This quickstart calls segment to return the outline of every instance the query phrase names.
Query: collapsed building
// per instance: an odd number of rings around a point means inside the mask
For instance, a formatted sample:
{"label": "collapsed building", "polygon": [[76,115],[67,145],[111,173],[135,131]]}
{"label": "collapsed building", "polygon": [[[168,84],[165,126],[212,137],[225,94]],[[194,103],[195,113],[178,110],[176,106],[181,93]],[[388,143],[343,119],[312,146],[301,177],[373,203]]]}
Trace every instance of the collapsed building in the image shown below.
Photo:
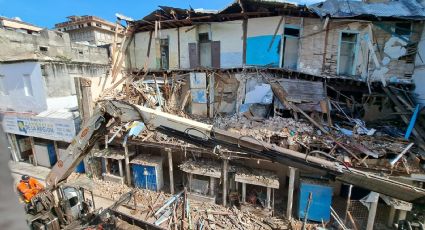
{"label": "collapsed building", "polygon": [[[119,99],[212,124],[216,127],[289,149],[338,161],[358,169],[381,174],[423,188],[424,174],[424,152],[423,119],[420,115],[420,90],[414,89],[414,71],[421,59],[419,52],[425,12],[422,6],[414,1],[390,1],[386,3],[325,1],[308,7],[285,3],[243,0],[232,3],[224,9],[216,12],[163,6],[133,24],[117,57],[124,56],[126,77],[116,80],[116,88],[106,91],[96,100]],[[308,215],[312,221],[330,221],[331,207],[347,220],[347,212],[352,218],[348,225],[370,226],[370,214],[361,199],[368,195],[379,208],[375,222],[384,225],[406,218],[406,212],[412,210],[411,204],[394,200],[382,195],[379,203],[375,193],[318,175],[305,166],[297,170],[261,157],[217,147],[210,149],[150,130],[139,121],[116,127],[92,152],[90,163],[94,174],[104,179],[155,191],[165,190],[174,193],[187,186],[190,197],[206,202],[228,205],[257,206],[264,208],[264,215],[305,217],[303,208],[310,192],[314,191],[313,204],[326,208]]]}
{"label": "collapsed building", "polygon": [[[112,49],[112,68],[103,80],[111,82],[112,88],[104,87],[100,90],[91,77],[79,77],[85,83],[78,93],[83,120],[87,120],[96,102],[109,99],[119,99],[204,122],[251,139],[264,141],[274,145],[304,153],[308,156],[313,155],[336,161],[357,169],[382,175],[424,189],[424,123],[420,103],[422,85],[413,85],[421,76],[416,73],[421,62],[420,48],[425,10],[417,1],[361,2],[327,0],[309,7],[277,2],[242,0],[232,3],[220,11],[184,9],[163,6],[126,28],[126,35],[119,49]],[[316,172],[306,164],[296,168],[279,163],[267,157],[231,150],[217,146],[210,148],[151,130],[141,122],[130,122],[114,128],[92,151],[86,162],[87,173],[104,180],[159,192],[164,191],[174,194],[186,187],[190,198],[211,205],[238,206],[242,211],[267,218],[273,216],[295,217],[326,224],[343,222],[351,228],[364,227],[371,230],[374,222],[378,225],[390,225],[406,218],[408,212],[416,208],[411,204],[363,189],[360,182],[355,186],[338,181]],[[246,226],[232,219],[228,224],[238,229]],[[95,90],[101,96],[91,95]],[[370,212],[363,203],[370,205]]]}

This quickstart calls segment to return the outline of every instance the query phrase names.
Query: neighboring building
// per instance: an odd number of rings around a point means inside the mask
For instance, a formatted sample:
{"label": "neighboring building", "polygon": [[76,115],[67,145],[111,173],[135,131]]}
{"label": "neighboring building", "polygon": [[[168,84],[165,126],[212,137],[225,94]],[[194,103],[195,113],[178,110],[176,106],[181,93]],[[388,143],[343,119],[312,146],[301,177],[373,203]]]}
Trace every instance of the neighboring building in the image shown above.
{"label": "neighboring building", "polygon": [[[105,20],[95,16],[72,16],[66,17],[70,20],[65,22],[55,24],[55,29],[59,31],[68,33],[72,42],[88,42],[89,44],[99,46],[113,43],[116,29],[117,29],[116,24]],[[118,26],[118,38],[122,38],[122,26]]]}
{"label": "neighboring building", "polygon": [[40,32],[43,28],[36,26],[26,22],[21,21],[19,18],[13,18],[1,17],[0,15],[0,28],[3,28],[9,30],[14,30],[14,31],[26,33],[31,34],[35,34]]}
{"label": "neighboring building", "polygon": [[[27,34],[0,28],[0,45],[2,49],[0,56],[0,110],[3,128],[9,138],[13,154],[12,159],[16,161],[28,161],[36,165],[50,167],[61,157],[68,145],[79,130],[84,113],[80,117],[79,106],[84,107],[81,103],[82,93],[87,97],[92,95],[96,96],[96,92],[84,90],[87,82],[92,80],[100,84],[105,82],[105,77],[109,67],[108,49],[88,46],[71,42],[68,34],[56,31],[42,30],[37,35]],[[108,83],[103,85],[108,88]]]}

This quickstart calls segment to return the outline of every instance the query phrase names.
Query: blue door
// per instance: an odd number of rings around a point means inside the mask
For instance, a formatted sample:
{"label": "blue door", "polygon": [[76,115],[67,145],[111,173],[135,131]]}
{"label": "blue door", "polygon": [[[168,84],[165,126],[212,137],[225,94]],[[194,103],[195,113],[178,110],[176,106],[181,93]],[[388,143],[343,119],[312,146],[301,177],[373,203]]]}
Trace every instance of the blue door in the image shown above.
{"label": "blue door", "polygon": [[133,173],[133,180],[135,187],[152,190],[152,191],[156,191],[157,190],[156,171],[154,166],[147,166],[135,164],[132,165]]}
{"label": "blue door", "polygon": [[322,185],[303,183],[301,183],[298,215],[300,219],[304,219],[310,191],[312,194],[312,199],[308,213],[308,220],[320,222],[322,221],[326,222],[330,220],[330,210],[332,199],[332,187]]}
{"label": "blue door", "polygon": [[49,157],[50,165],[52,166],[56,164],[57,160],[56,154],[55,150],[54,145],[53,143],[50,143],[47,145],[47,149]]}

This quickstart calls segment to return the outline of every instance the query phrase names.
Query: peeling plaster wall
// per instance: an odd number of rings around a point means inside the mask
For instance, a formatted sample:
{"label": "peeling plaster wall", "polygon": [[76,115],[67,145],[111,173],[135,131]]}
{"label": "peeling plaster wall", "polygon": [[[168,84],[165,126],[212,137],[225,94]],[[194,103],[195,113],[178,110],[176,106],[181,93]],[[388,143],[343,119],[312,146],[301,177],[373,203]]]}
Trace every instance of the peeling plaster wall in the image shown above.
{"label": "peeling plaster wall", "polygon": [[320,21],[320,19],[316,19],[304,18],[303,23],[302,31],[300,40],[299,59],[298,70],[302,72],[311,74],[316,75],[320,75],[322,69],[323,59],[323,53],[325,37],[326,31],[322,30],[324,22]]}
{"label": "peeling plaster wall", "polygon": [[[280,25],[270,49],[269,49],[273,36],[281,18],[280,16],[272,17],[254,18],[248,19],[247,32],[246,64],[267,67],[280,67],[282,62],[283,38],[284,26],[300,29],[300,36],[298,52],[297,70],[301,72],[328,77],[344,77],[375,81],[397,81],[397,79],[408,79],[413,72],[414,63],[407,63],[405,58],[399,56],[407,51],[405,45],[387,29],[383,29],[380,27],[394,28],[396,22],[373,22],[331,19],[328,24],[329,30],[324,29],[325,19],[309,18],[285,17],[284,23]],[[220,41],[220,58],[222,68],[241,67],[243,62],[243,35],[242,20],[199,24],[193,27],[180,27],[180,69],[186,69],[190,68],[188,44],[198,42],[198,33],[210,33],[212,41]],[[340,76],[338,72],[341,32],[356,33],[357,37],[353,75]],[[142,68],[146,57],[149,36],[149,32],[141,32],[136,34],[136,39],[133,45],[134,54],[130,55],[138,69]],[[177,38],[177,33],[176,29],[161,30],[161,36],[168,36],[170,40],[170,69],[178,69]],[[153,38],[151,46],[151,56],[149,64],[149,69],[159,69],[159,61],[155,59],[159,54],[159,49]],[[419,23],[413,22],[413,32],[410,38],[412,42],[419,41],[418,29]],[[372,39],[373,47],[381,70],[376,69],[377,65],[372,57],[368,40]]]}
{"label": "peeling plaster wall", "polygon": [[[369,22],[359,22],[331,20],[329,24],[328,38],[325,53],[325,61],[322,70],[323,55],[323,51],[325,47],[325,39],[326,35],[325,30],[320,31],[324,24],[318,19],[304,19],[304,27],[300,63],[300,71],[315,74],[320,74],[331,77],[338,77],[337,67],[338,65],[338,54],[340,46],[340,37],[341,32],[350,32],[357,33],[357,51],[355,61],[355,71],[354,78],[360,78],[364,80],[369,76],[372,81],[380,81],[384,79],[387,81],[394,81],[394,79],[402,79],[410,76],[413,71],[413,64],[407,62],[400,57],[403,52],[400,52],[405,44],[399,41],[400,39],[394,36],[388,31],[382,29],[376,25],[372,24],[372,35],[370,35]],[[373,39],[374,49],[381,69],[378,69],[369,51],[368,39]],[[413,32],[410,38],[412,42],[418,41],[417,29],[418,23],[413,24]],[[384,22],[384,26],[390,28],[394,28],[395,22]]]}

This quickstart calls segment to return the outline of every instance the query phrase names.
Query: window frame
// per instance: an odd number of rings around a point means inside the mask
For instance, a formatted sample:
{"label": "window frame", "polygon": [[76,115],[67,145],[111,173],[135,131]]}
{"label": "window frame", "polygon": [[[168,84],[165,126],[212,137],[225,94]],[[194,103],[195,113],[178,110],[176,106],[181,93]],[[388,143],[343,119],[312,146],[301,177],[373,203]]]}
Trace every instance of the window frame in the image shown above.
{"label": "window frame", "polygon": [[355,46],[354,55],[353,66],[350,77],[351,76],[356,76],[356,68],[358,56],[359,46],[359,40],[360,31],[354,30],[340,30],[339,33],[338,47],[337,60],[337,64],[336,68],[337,74],[339,77],[341,75],[340,70],[340,57],[341,53],[342,37],[343,33],[350,34],[355,34],[356,36],[356,42],[354,42]]}

